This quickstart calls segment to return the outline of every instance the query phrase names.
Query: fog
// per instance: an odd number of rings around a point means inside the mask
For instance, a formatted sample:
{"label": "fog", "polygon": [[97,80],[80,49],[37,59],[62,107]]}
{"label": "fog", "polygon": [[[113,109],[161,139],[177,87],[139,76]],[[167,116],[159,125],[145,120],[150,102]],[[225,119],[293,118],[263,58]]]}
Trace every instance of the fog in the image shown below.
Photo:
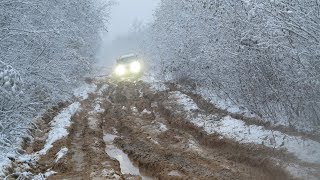
{"label": "fog", "polygon": [[116,0],[117,4],[112,8],[110,16],[111,16],[110,20],[108,24],[108,32],[103,33],[103,43],[100,50],[98,54],[99,64],[101,66],[110,66],[114,63],[114,58],[121,55],[123,53],[133,53],[130,51],[120,51],[113,47],[112,45],[116,38],[118,38],[122,36],[126,36],[132,30],[133,24],[138,22],[143,26],[145,26],[153,20],[153,13],[159,4],[161,0]]}

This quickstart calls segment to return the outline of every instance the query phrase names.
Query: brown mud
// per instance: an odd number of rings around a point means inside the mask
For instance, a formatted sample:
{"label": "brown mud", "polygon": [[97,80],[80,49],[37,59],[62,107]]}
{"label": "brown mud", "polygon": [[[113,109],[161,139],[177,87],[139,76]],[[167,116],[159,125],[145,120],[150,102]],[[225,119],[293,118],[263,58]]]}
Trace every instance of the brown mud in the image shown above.
{"label": "brown mud", "polygon": [[[195,126],[189,122],[179,106],[172,100],[168,99],[170,91],[157,92],[150,89],[148,85],[143,82],[125,82],[113,83],[107,82],[108,88],[99,93],[99,88],[107,83],[94,79],[91,83],[96,83],[98,89],[85,100],[81,101],[81,109],[72,119],[72,123],[67,137],[56,142],[52,148],[34,164],[24,169],[16,163],[10,171],[28,171],[34,174],[44,173],[49,170],[57,172],[47,179],[282,179],[293,179],[280,164],[274,162],[272,158],[286,158],[282,152],[256,145],[243,145],[231,140],[221,138],[217,134],[209,135],[200,128]],[[50,128],[47,124],[53,119],[52,114],[43,118],[44,125],[38,126],[42,129],[41,133],[33,132],[36,140],[32,143],[26,143],[25,148],[27,154],[32,154],[42,149],[44,144],[46,135]],[[68,153],[56,162],[56,154],[64,147],[68,148]],[[218,113],[222,118],[225,114],[212,109],[209,113]],[[98,104],[104,111],[95,110]],[[54,112],[59,112],[62,106]],[[123,153],[129,157],[128,161]]]}

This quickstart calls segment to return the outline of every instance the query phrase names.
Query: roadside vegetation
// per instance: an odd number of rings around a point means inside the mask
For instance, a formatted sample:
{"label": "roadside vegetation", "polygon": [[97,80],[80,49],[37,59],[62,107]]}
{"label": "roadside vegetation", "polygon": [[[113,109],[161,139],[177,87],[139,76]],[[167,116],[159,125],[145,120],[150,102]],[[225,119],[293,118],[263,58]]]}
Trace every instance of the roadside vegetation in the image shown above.
{"label": "roadside vegetation", "polygon": [[231,109],[236,106],[240,109],[247,109],[272,125],[289,127],[301,131],[318,134],[320,125],[320,17],[320,6],[318,0],[304,1],[297,0],[291,1],[286,0],[266,1],[261,0],[255,1],[246,0],[238,1],[226,1],[206,0],[192,1],[162,0],[161,4],[155,14],[155,22],[148,28],[141,30],[142,34],[147,34],[137,48],[153,59],[154,67],[152,71],[158,71],[158,79],[177,82],[186,89],[201,94],[223,108]]}
{"label": "roadside vegetation", "polygon": [[77,86],[82,77],[91,71],[91,66],[95,61],[94,56],[99,45],[100,39],[99,32],[106,30],[105,23],[108,18],[108,13],[111,3],[107,1],[100,5],[97,1],[87,0],[76,1],[72,0],[62,1],[40,0],[25,0],[21,1],[1,1],[0,4],[0,162],[5,162],[2,156],[16,148],[20,141],[21,136],[26,136],[26,129],[31,120],[43,112],[49,107],[58,102],[71,96],[73,91],[69,91]]}

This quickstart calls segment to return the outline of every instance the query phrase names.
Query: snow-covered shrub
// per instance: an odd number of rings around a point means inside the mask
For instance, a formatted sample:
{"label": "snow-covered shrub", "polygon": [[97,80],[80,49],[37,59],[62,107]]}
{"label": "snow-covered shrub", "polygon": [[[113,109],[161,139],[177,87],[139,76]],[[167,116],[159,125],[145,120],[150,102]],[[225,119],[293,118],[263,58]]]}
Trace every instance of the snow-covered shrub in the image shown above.
{"label": "snow-covered shrub", "polygon": [[290,0],[266,1],[262,0],[254,1],[239,1],[235,0],[227,1],[205,0],[190,1],[162,0],[161,5],[155,14],[155,22],[149,30],[150,35],[148,36],[150,41],[145,48],[153,57],[156,65],[167,78],[179,80],[188,79],[196,82],[197,86],[211,89],[213,93],[221,95],[246,107],[273,123],[277,123],[303,130],[316,131],[320,124],[320,30],[320,6],[317,0],[306,1]]}
{"label": "snow-covered shrub", "polygon": [[19,135],[19,131],[17,127],[21,127],[21,118],[19,119],[20,114],[15,112],[22,108],[22,104],[21,100],[25,97],[23,97],[22,86],[22,82],[19,73],[9,65],[1,61],[0,62],[0,108],[1,106],[0,113],[0,151],[4,148],[9,147],[13,144],[15,140],[10,136],[14,133]]}
{"label": "snow-covered shrub", "polygon": [[77,0],[65,0],[61,1],[43,0],[24,0],[22,1],[1,1],[0,4],[0,119],[0,162],[5,154],[2,148],[15,145],[18,143],[17,139],[25,134],[26,128],[31,119],[35,117],[44,111],[50,106],[55,103],[71,96],[74,88],[79,85],[81,78],[90,72],[92,64],[95,62],[94,56],[100,44],[100,32],[105,30],[106,21],[108,17],[108,10],[113,1]]}
{"label": "snow-covered shrub", "polygon": [[17,71],[12,68],[12,66],[8,65],[1,61],[0,62],[0,85],[1,93],[4,93],[9,96],[12,96],[20,93],[22,83],[20,75]]}
{"label": "snow-covered shrub", "polygon": [[83,0],[79,1],[71,0],[62,1],[38,0],[29,0],[31,1],[15,2],[8,1],[0,3],[0,22],[1,26],[0,33],[0,57],[4,62],[8,63],[19,71],[25,83],[27,93],[34,94],[34,97],[38,97],[42,100],[55,101],[67,96],[71,87],[76,85],[79,78],[89,72],[94,60],[94,56],[99,45],[100,39],[99,33],[105,28],[105,17],[103,6],[92,0]]}

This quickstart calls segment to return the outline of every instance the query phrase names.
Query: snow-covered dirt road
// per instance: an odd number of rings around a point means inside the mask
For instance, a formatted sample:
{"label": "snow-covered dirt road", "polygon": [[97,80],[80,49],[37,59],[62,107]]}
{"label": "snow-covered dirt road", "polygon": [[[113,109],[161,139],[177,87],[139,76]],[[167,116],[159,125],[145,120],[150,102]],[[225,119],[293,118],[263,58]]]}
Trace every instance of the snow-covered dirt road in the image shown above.
{"label": "snow-covered dirt road", "polygon": [[[37,126],[33,131],[34,140],[25,140],[24,151],[19,158],[12,158],[13,166],[7,172],[7,179],[23,178],[74,179],[291,179],[295,178],[316,179],[320,176],[319,158],[317,152],[318,142],[310,140],[304,140],[308,144],[305,152],[299,152],[302,145],[298,145],[293,149],[295,139],[300,139],[275,131],[271,132],[273,139],[268,136],[268,131],[263,131],[263,127],[250,125],[248,130],[245,124],[237,121],[224,112],[214,109],[209,110],[203,106],[204,100],[192,97],[175,90],[168,90],[161,91],[152,89],[149,85],[141,81],[134,83],[125,82],[115,83],[101,79],[97,79],[91,84],[76,92],[77,97],[71,102],[62,103],[51,109],[40,119],[36,122]],[[286,138],[283,145],[273,146],[281,136]],[[261,137],[250,137],[254,134],[262,134]],[[314,154],[310,154],[314,150]],[[303,156],[300,160],[299,156]]]}

